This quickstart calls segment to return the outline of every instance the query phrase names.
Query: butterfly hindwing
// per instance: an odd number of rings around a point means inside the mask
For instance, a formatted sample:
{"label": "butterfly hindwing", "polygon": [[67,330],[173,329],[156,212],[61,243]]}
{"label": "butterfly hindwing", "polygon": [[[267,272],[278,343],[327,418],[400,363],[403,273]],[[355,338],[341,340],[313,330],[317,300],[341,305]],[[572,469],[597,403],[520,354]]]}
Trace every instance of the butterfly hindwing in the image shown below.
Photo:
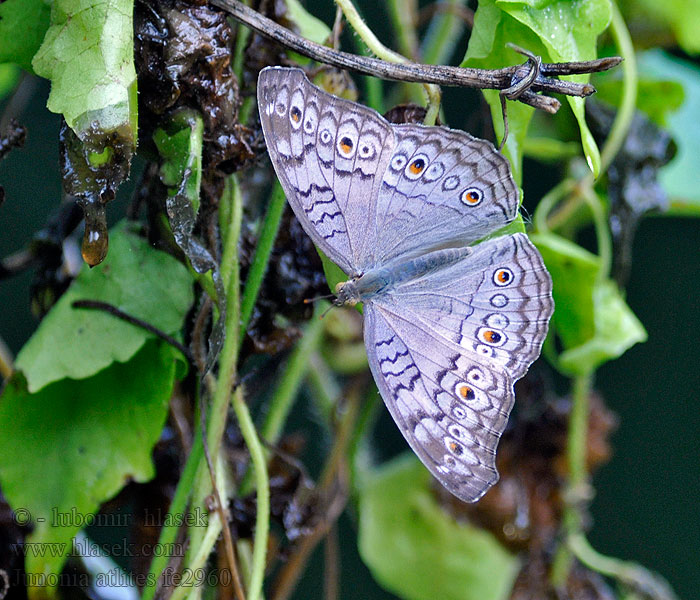
{"label": "butterfly hindwing", "polygon": [[486,365],[492,364],[505,368],[513,380],[520,378],[539,355],[548,329],[548,322],[553,310],[551,278],[544,265],[539,253],[526,236],[521,233],[485,241],[474,247],[472,253],[464,259],[446,268],[403,283],[379,301],[402,311],[422,327],[480,357]]}
{"label": "butterfly hindwing", "polygon": [[495,451],[513,403],[512,381],[504,369],[485,368],[472,356],[454,344],[446,344],[410,321],[379,304],[367,303],[365,307],[365,341],[371,369],[385,403],[408,443],[431,472],[445,487],[462,500],[472,502],[480,498],[498,479],[495,463]]}

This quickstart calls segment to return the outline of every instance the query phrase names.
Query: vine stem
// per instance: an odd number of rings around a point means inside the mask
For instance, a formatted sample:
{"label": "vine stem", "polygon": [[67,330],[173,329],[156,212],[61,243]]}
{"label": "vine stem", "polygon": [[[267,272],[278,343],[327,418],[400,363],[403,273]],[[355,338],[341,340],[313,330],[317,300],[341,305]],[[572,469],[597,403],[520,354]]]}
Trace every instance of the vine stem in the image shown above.
{"label": "vine stem", "polygon": [[464,30],[464,21],[459,15],[457,11],[464,8],[467,0],[448,0],[442,4],[437,4],[433,6],[442,6],[447,9],[443,12],[438,11],[432,18],[425,35],[421,53],[422,60],[429,64],[442,64],[448,62],[455,50],[456,45],[460,39]]}
{"label": "vine stem", "polygon": [[[159,536],[158,547],[163,548],[172,547],[176,539],[179,528],[176,524],[181,521],[180,516],[184,514],[198,467],[203,457],[203,450],[201,429],[197,428],[191,449],[183,470]],[[168,562],[168,555],[163,553],[154,557],[151,563],[146,583],[141,596],[141,600],[154,600],[158,581]]]}
{"label": "vine stem", "polygon": [[279,181],[275,180],[274,188],[269,199],[268,206],[259,235],[254,256],[250,266],[241,302],[239,343],[242,344],[268,264],[270,255],[276,239],[286,202],[286,198]]}
{"label": "vine stem", "polygon": [[611,4],[612,10],[611,33],[619,51],[624,60],[622,64],[623,78],[623,87],[621,103],[611,129],[601,153],[601,173],[606,170],[623,145],[634,116],[638,91],[638,75],[636,59],[632,39],[617,5],[613,0]]}
{"label": "vine stem", "polygon": [[[281,26],[236,0],[210,0],[211,4],[223,9],[234,18],[259,33],[294,51],[322,63],[368,75],[395,81],[408,81],[480,89],[505,89],[512,86],[514,75],[521,69],[520,65],[494,70],[409,63],[394,63],[376,58],[341,52],[306,39]],[[539,76],[533,83],[530,89],[518,96],[517,101],[554,114],[562,104],[556,99],[536,92],[558,93],[584,97],[595,93],[595,88],[587,83],[583,84],[556,79],[560,76],[605,71],[621,63],[620,57],[608,57],[590,61],[558,63],[542,63]]]}
{"label": "vine stem", "polygon": [[417,8],[417,4],[416,0],[388,0],[387,5],[393,27],[396,33],[398,46],[403,55],[413,60],[417,60],[418,45],[418,38],[416,34]]}
{"label": "vine stem", "polygon": [[[622,99],[608,136],[601,150],[601,174],[606,171],[624,144],[634,116],[638,90],[638,70],[632,40],[623,18],[615,2],[612,2],[611,34],[623,59],[622,67],[623,83]],[[593,191],[594,179],[590,173],[576,185],[566,180],[554,188],[545,198],[559,189],[568,185],[572,193],[560,210],[548,218],[549,214],[563,195],[546,204],[542,209],[538,206],[535,219],[538,230],[543,232],[563,226],[571,216],[577,213],[581,205]],[[599,234],[599,244],[602,239]]]}
{"label": "vine stem", "polygon": [[587,477],[586,458],[589,408],[589,401],[591,382],[590,376],[577,376],[573,381],[572,401],[567,440],[567,462],[569,474],[568,489],[565,495],[566,501],[563,513],[564,541],[559,545],[553,561],[550,579],[555,588],[560,589],[565,586],[570,569],[573,556],[567,542],[571,536],[580,532],[582,522],[580,510],[580,500],[587,498]]}
{"label": "vine stem", "polygon": [[[236,176],[232,176],[229,181],[230,205],[230,221],[223,236],[224,244],[221,262],[222,279],[226,290],[226,333],[219,360],[219,371],[207,422],[207,446],[216,463],[216,482],[222,477],[219,456],[230,401],[236,415],[243,438],[249,451],[255,472],[258,503],[256,521],[255,543],[248,595],[248,600],[258,600],[262,591],[269,524],[269,484],[264,454],[240,386],[231,394],[236,381],[240,328],[240,281],[238,251],[242,214],[242,200]],[[213,549],[220,531],[219,527],[228,525],[221,522],[217,515],[211,515],[209,527],[203,534],[190,528],[190,545],[186,565],[192,568],[203,565]],[[211,480],[206,462],[200,458],[193,499],[193,506],[204,508],[204,499],[211,489]],[[185,595],[185,588],[181,585],[173,592],[173,599],[178,600]]]}
{"label": "vine stem", "polygon": [[[365,43],[372,53],[381,59],[388,62],[400,64],[409,64],[411,61],[407,58],[384,46],[362,19],[351,0],[335,0],[337,5],[339,5],[348,22],[358,34]],[[427,125],[433,125],[436,121],[440,106],[441,94],[439,87],[434,84],[424,83],[424,88],[428,97],[427,113],[424,122]]]}
{"label": "vine stem", "polygon": [[233,408],[237,417],[242,436],[250,453],[255,474],[257,501],[255,536],[248,597],[249,600],[257,600],[261,597],[266,561],[269,530],[270,499],[269,480],[265,454],[247,406],[244,400],[241,387],[239,387],[233,395]]}
{"label": "vine stem", "polygon": [[[300,340],[289,358],[284,372],[272,394],[270,403],[261,430],[261,437],[267,444],[274,445],[279,441],[286,420],[296,398],[300,386],[308,370],[311,357],[315,354],[322,339],[323,327],[323,322],[320,317],[329,304],[323,302],[319,302],[311,320],[305,328]],[[240,495],[246,495],[250,490],[250,473],[246,473],[240,487]]]}

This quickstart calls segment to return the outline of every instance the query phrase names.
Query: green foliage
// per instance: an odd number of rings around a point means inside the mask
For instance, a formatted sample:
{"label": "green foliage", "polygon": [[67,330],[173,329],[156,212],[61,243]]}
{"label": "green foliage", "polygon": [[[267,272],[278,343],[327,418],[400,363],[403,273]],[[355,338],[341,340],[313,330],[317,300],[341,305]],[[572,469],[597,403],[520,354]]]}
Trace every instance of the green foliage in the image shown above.
{"label": "green foliage", "polygon": [[436,501],[430,489],[430,477],[428,472],[411,452],[375,470],[359,489],[359,548],[361,556],[376,578],[387,588],[400,597],[409,600],[501,600],[509,597],[511,587],[520,566],[517,558],[507,552],[491,534],[477,527],[455,521]]}
{"label": "green foliage", "polygon": [[[643,112],[654,122],[660,126],[666,126],[669,114],[677,111],[684,104],[684,90],[682,84],[675,81],[651,79],[641,79],[638,83],[638,90],[637,109]],[[623,89],[623,82],[617,78],[608,77],[596,82],[596,100],[601,100],[618,107]]]}
{"label": "green foliage", "polygon": [[601,260],[572,242],[553,234],[530,236],[538,248],[553,279],[553,295],[555,302],[555,312],[551,320],[550,336],[557,334],[564,348],[557,363],[560,370],[569,375],[590,375],[600,365],[619,356],[636,343],[645,341],[647,336],[643,327],[627,305],[614,282],[601,276]]}
{"label": "green foliage", "polygon": [[200,200],[199,195],[201,183],[203,119],[192,111],[181,111],[168,122],[166,128],[159,128],[154,132],[153,140],[163,161],[160,171],[161,182],[169,188],[170,195],[176,194],[186,173],[188,174],[184,192],[193,208],[194,215],[198,212]]}
{"label": "green foliage", "polygon": [[0,63],[14,63],[32,73],[32,59],[39,48],[49,26],[50,9],[48,3],[43,0],[7,0],[0,4],[0,49]]}
{"label": "green foliage", "polygon": [[[683,214],[700,215],[700,188],[697,184],[700,167],[700,153],[696,150],[700,133],[700,73],[698,67],[687,61],[673,57],[663,51],[650,51],[642,55],[640,63],[646,74],[674,82],[683,89],[683,102],[679,109],[666,116],[668,127],[677,145],[678,150],[674,159],[661,171],[660,180],[665,190],[671,198],[671,214]],[[678,92],[669,97],[660,89],[653,102],[660,104],[668,102],[672,108],[678,103]],[[649,98],[645,101],[647,105],[653,101]]]}
{"label": "green foliage", "polygon": [[[50,542],[63,544],[61,552],[27,553],[25,565],[27,573],[48,575],[58,573],[72,549],[71,541],[74,535],[87,524],[83,520],[96,512],[101,504],[116,494],[130,480],[146,482],[154,476],[151,451],[160,434],[166,418],[176,370],[176,351],[164,343],[150,341],[126,363],[115,363],[91,377],[80,380],[65,379],[45,387],[37,393],[31,394],[21,373],[16,374],[5,387],[0,404],[0,479],[3,493],[21,520],[35,527],[27,541],[44,550]],[[56,353],[47,346],[47,352],[55,356],[66,350],[64,346]],[[51,593],[44,588],[39,595]]]}
{"label": "green foliage", "polygon": [[[52,525],[52,510],[86,516],[117,493],[127,480],[146,481],[153,475],[150,453],[162,429],[181,356],[150,333],[101,311],[71,308],[73,300],[98,299],[177,337],[193,301],[192,275],[179,260],[156,250],[124,223],[113,229],[108,260],[92,270],[85,267],[17,356],[17,369],[0,397],[0,486],[15,511],[26,508],[36,526],[28,541],[71,543],[79,524]],[[672,214],[700,214],[699,155],[694,148],[700,136],[700,76],[696,65],[657,50],[640,55],[641,81],[632,70],[598,76],[599,97],[619,108],[620,131],[609,136],[601,153],[584,122],[584,99],[568,97],[563,116],[544,115],[531,126],[534,109],[518,102],[508,102],[509,137],[504,149],[519,185],[523,183],[523,154],[569,168],[561,189],[539,205],[547,205],[532,236],[553,278],[555,309],[545,353],[559,372],[574,379],[574,402],[580,402],[596,369],[647,337],[609,273],[609,250],[594,256],[578,244],[579,232],[594,223],[600,248],[610,234],[605,205],[585,206],[591,195],[607,197],[603,174],[626,132],[624,122],[633,112],[622,100],[638,88],[636,107],[669,128],[680,149],[674,161],[662,171],[661,181],[672,199]],[[454,521],[435,500],[427,470],[411,455],[361,473],[368,475],[353,489],[358,500],[360,555],[380,583],[403,599],[499,600],[508,597],[521,563],[483,529]],[[49,109],[62,115],[84,143],[95,132],[119,132],[134,147],[136,139],[136,81],[133,57],[132,0],[53,0],[51,11],[43,0],[6,0],[0,8],[0,61],[32,68],[52,82]],[[168,188],[167,209],[174,237],[190,261],[213,269],[213,276],[200,276],[198,284],[229,313],[227,344],[211,387],[216,391],[207,416],[210,449],[221,443],[238,357],[273,248],[285,205],[279,186],[272,192],[240,303],[236,292],[224,299],[222,281],[233,282],[227,291],[238,291],[238,237],[245,187],[230,179],[225,185],[231,196],[220,202],[221,266],[194,235],[204,177],[205,119],[190,109],[162,118],[153,131],[161,182]],[[595,59],[598,40],[612,19],[609,0],[480,0],[463,66],[495,69],[524,63],[525,58],[505,45],[513,42],[550,62]],[[356,339],[328,357],[318,351],[329,320],[313,322],[271,397],[263,432],[271,442],[282,433],[296,390],[307,372],[326,395],[325,415],[342,387],[334,377],[357,367],[349,353],[363,350]],[[687,51],[697,51],[698,5],[672,0],[662,5],[644,0],[642,10],[662,16]],[[202,505],[211,489],[200,436],[195,438],[176,506]],[[428,58],[449,56],[458,39],[454,16],[446,12],[431,20],[422,46]],[[257,499],[269,488],[263,455],[240,387],[233,400],[247,447],[257,456]],[[295,0],[287,0],[287,17],[304,37],[324,44],[331,30]],[[254,566],[244,566],[245,576],[261,585],[267,547],[262,526],[268,516],[261,501],[256,530]],[[191,554],[205,566],[219,530],[190,534]],[[26,556],[28,573],[59,573],[66,553],[56,556]],[[484,91],[498,140],[504,135],[500,99],[497,91]],[[355,446],[369,427],[366,414],[351,433],[334,422],[326,428],[338,438],[351,434]],[[111,145],[89,149],[90,165],[109,163],[116,149]],[[17,68],[0,65],[0,95],[14,85]],[[330,289],[348,276],[322,255]],[[233,60],[239,74],[245,70],[242,33]],[[376,79],[370,86],[374,106],[383,105],[383,88]],[[499,235],[525,230],[526,224],[520,216]],[[221,480],[222,498],[240,493]],[[307,66],[311,61],[289,52],[290,60]],[[613,22],[614,52],[623,51]],[[579,432],[585,434],[586,405],[577,404],[584,417]],[[630,49],[625,64],[634,64],[635,54]],[[244,198],[253,212],[255,195]],[[241,556],[253,555],[243,542]],[[396,1],[394,10],[413,4]]]}
{"label": "green foliage", "polygon": [[[462,66],[486,68],[499,68],[522,62],[523,57],[505,46],[510,42],[541,56],[546,61],[552,62],[589,60],[595,58],[597,37],[607,28],[611,18],[610,5],[607,0],[564,0],[552,1],[489,0],[479,3],[475,18],[474,30]],[[516,181],[521,182],[522,147],[533,110],[519,103],[509,103],[508,111],[510,135],[503,150],[513,166]],[[568,96],[568,101],[579,125],[584,152],[591,170],[597,177],[600,167],[600,158],[598,149],[585,122],[583,99]],[[484,94],[491,108],[494,127],[499,138],[504,135],[499,93],[487,90]],[[587,82],[588,75],[571,76],[574,81]]]}
{"label": "green foliage", "polygon": [[15,66],[11,64],[0,64],[0,101],[11,92],[17,83],[19,76],[19,69]]}
{"label": "green foliage", "polygon": [[174,334],[181,329],[184,317],[193,302],[192,280],[186,268],[171,256],[153,249],[147,242],[123,224],[112,229],[110,254],[102,264],[92,269],[85,265],[77,278],[44,319],[17,357],[17,368],[21,370],[26,378],[29,391],[33,393],[51,383],[65,378],[80,379],[91,377],[116,361],[122,363],[130,360],[154,334],[100,311],[71,307],[72,301],[86,299],[108,302],[133,316],[142,319],[169,334]]}
{"label": "green foliage", "polygon": [[700,0],[665,0],[661,2],[654,0],[623,0],[622,5],[625,12],[633,22],[637,20],[646,27],[652,30],[669,28],[682,48],[689,54],[695,54],[700,53],[700,38],[697,34],[700,30]]}
{"label": "green foliage", "polygon": [[51,23],[43,42],[32,63],[38,75],[50,79],[52,87],[48,102],[49,110],[63,115],[67,123],[81,140],[95,131],[108,132],[118,131],[123,138],[135,143],[137,132],[136,77],[133,56],[133,0],[54,0],[51,12]]}

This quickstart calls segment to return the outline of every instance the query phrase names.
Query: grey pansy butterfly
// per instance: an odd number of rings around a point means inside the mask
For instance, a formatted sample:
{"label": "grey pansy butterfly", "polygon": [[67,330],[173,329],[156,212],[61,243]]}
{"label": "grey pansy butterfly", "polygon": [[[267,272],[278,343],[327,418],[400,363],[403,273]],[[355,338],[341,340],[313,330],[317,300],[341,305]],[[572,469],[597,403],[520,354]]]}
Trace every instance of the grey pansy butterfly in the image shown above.
{"label": "grey pansy butterfly", "polygon": [[451,492],[464,501],[477,501],[498,479],[494,454],[514,401],[513,384],[539,355],[553,309],[550,277],[537,250],[524,234],[506,235],[471,245],[512,221],[517,213],[519,196],[506,159],[488,142],[448,128],[391,124],[373,110],[326,93],[310,83],[301,70],[275,67],[262,70],[258,82],[258,100],[263,132],[274,168],[295,214],[316,245],[351,278],[337,287],[338,304],[364,303],[364,336],[370,366],[384,401],[408,443],[435,477]]}

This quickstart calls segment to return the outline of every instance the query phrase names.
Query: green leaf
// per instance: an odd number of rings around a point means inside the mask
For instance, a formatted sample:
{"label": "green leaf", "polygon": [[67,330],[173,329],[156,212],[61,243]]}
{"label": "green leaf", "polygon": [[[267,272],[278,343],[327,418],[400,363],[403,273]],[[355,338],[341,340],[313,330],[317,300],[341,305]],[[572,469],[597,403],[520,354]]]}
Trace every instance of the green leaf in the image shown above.
{"label": "green leaf", "polygon": [[320,257],[329,288],[335,294],[336,287],[339,283],[347,281],[348,277],[339,266],[338,266],[332,261],[317,247],[317,251]]}
{"label": "green leaf", "polygon": [[570,241],[553,234],[538,234],[529,236],[539,250],[552,277],[555,308],[550,336],[554,331],[559,336],[564,350],[559,358],[559,367],[568,374],[590,374],[601,364],[621,355],[634,344],[646,340],[646,331],[624,301],[616,285],[610,279],[600,279],[600,261],[597,257]]}
{"label": "green leaf", "polygon": [[90,270],[86,264],[77,278],[44,319],[37,330],[17,356],[17,366],[27,378],[29,391],[35,392],[50,383],[68,377],[75,379],[88,378],[116,361],[123,362],[130,360],[153,334],[102,311],[72,308],[72,302],[79,299],[99,300],[113,305],[125,312],[149,323],[168,334],[174,334],[181,329],[184,317],[193,301],[192,280],[185,266],[167,254],[152,248],[147,241],[130,232],[124,223],[114,228],[110,235],[111,249],[107,259],[100,265]]}
{"label": "green leaf", "polygon": [[98,132],[119,132],[120,137],[135,146],[137,126],[136,74],[133,59],[133,0],[53,0],[51,14],[51,24],[42,45],[32,63],[37,74],[51,80],[52,86],[47,106],[51,111],[62,114],[68,124],[82,141]]}
{"label": "green leaf", "polygon": [[19,69],[15,66],[11,64],[0,64],[0,101],[13,91],[19,79]]}
{"label": "green leaf", "polygon": [[7,0],[0,4],[0,49],[0,63],[14,63],[32,73],[32,59],[38,50],[49,26],[50,6],[43,0]]}
{"label": "green leaf", "polygon": [[553,295],[556,309],[551,320],[556,332],[559,336],[565,349],[579,346],[591,338],[595,333],[594,319],[593,292],[600,268],[600,262],[598,257],[565,238],[551,234],[534,234],[529,237],[540,252],[553,281]]}
{"label": "green leaf", "polygon": [[177,113],[169,122],[166,129],[158,128],[154,133],[153,138],[163,162],[160,172],[161,181],[169,188],[170,196],[178,193],[185,173],[189,168],[189,174],[185,187],[185,193],[193,208],[195,216],[199,207],[202,170],[202,150],[204,126],[202,117],[195,112],[187,110]]}
{"label": "green leaf", "polygon": [[595,285],[593,294],[595,335],[589,340],[580,346],[567,350],[560,355],[560,366],[563,370],[575,375],[589,375],[600,365],[623,354],[636,343],[646,341],[647,334],[643,326],[623,299],[616,284],[608,279]]}
{"label": "green leaf", "polygon": [[667,214],[691,214],[700,217],[700,186],[698,186],[698,173],[700,173],[700,153],[696,150],[700,132],[700,70],[692,63],[671,56],[659,50],[645,52],[640,58],[639,65],[640,71],[652,76],[678,82],[684,89],[684,101],[680,109],[667,117],[668,127],[678,147],[676,157],[660,171],[660,181],[671,200],[671,207]]}
{"label": "green leaf", "polygon": [[[499,8],[495,0],[481,0],[474,17],[474,26],[465,57],[460,66],[490,69],[501,68],[523,63],[525,57],[506,47],[506,43],[511,42],[538,54],[546,54],[546,50],[533,32]],[[522,182],[522,147],[534,109],[519,102],[508,102],[509,137],[502,151],[510,161],[515,181],[519,184]],[[484,96],[490,108],[497,140],[502,140],[504,130],[500,97],[497,91],[485,90]]]}
{"label": "green leaf", "polygon": [[[609,0],[497,0],[497,5],[511,16],[536,33],[543,45],[547,48],[550,61],[555,62],[591,60],[597,58],[596,47],[598,35],[608,27],[612,14]],[[566,96],[579,125],[584,153],[595,178],[600,173],[600,154],[592,135],[585,122],[584,98]],[[590,75],[577,75],[567,79],[583,83],[589,81]]]}
{"label": "green leaf", "polygon": [[[114,496],[129,480],[145,482],[154,476],[151,453],[166,419],[175,370],[175,352],[168,344],[150,342],[126,364],[116,363],[92,378],[77,381],[66,379],[46,387],[36,394],[29,393],[21,373],[9,380],[0,400],[0,485],[16,516],[29,517],[34,528],[26,542],[36,549],[45,551],[27,553],[25,566],[27,573],[46,575],[59,572],[71,549],[71,540],[103,502]],[[49,589],[35,590],[29,597],[52,595]]]}
{"label": "green leaf", "polygon": [[412,453],[408,453],[373,472],[359,489],[359,550],[363,560],[378,581],[391,592],[407,600],[500,600],[508,597],[520,566],[517,558],[508,553],[490,533],[467,524],[457,522],[438,505],[430,489],[430,474]]}
{"label": "green leaf", "polygon": [[305,38],[319,44],[325,44],[331,33],[330,28],[322,21],[307,11],[298,0],[286,0],[287,14],[288,18],[298,27],[300,35]]}

